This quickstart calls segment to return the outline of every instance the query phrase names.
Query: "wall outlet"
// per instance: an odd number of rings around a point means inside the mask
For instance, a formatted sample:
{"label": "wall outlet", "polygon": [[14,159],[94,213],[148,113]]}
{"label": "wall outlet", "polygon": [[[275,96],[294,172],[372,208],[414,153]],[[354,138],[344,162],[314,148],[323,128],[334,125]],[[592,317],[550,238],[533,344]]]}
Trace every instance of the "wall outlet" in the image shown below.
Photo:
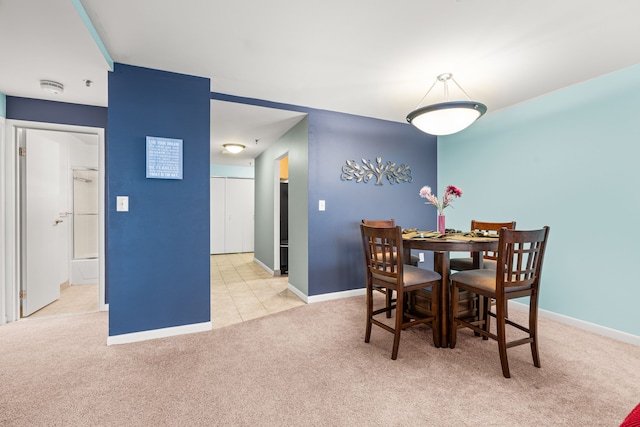
{"label": "wall outlet", "polygon": [[319,211],[325,211],[325,200],[319,200]]}
{"label": "wall outlet", "polygon": [[423,262],[425,261],[424,258],[424,253],[420,252],[419,255],[419,262]]}

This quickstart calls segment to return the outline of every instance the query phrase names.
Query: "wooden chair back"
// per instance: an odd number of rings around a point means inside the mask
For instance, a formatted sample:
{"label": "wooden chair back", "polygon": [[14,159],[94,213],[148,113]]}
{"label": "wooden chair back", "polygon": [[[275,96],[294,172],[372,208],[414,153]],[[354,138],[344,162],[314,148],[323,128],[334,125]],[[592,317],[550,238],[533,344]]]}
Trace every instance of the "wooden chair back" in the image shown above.
{"label": "wooden chair back", "polygon": [[[473,220],[471,222],[471,231],[479,232],[483,232],[497,234],[503,228],[511,230],[515,229],[516,225],[516,221],[506,222],[485,222]],[[483,254],[483,258],[486,260],[497,260],[498,254],[496,251],[485,251]]]}
{"label": "wooden chair back", "polygon": [[394,219],[384,220],[370,220],[362,219],[362,223],[369,226],[380,227],[395,227],[395,221]]}
{"label": "wooden chair back", "polygon": [[543,229],[526,231],[522,230],[509,230],[505,228],[500,230],[499,252],[496,271],[496,296],[505,298],[505,294],[509,294],[508,298],[514,298],[520,294],[524,296],[529,295],[533,292],[537,294],[549,230],[546,225]]}
{"label": "wooden chair back", "polygon": [[403,274],[402,239],[401,226],[389,227],[379,227],[362,224],[361,229],[368,279],[370,276],[372,284],[382,286],[396,290],[401,288]]}

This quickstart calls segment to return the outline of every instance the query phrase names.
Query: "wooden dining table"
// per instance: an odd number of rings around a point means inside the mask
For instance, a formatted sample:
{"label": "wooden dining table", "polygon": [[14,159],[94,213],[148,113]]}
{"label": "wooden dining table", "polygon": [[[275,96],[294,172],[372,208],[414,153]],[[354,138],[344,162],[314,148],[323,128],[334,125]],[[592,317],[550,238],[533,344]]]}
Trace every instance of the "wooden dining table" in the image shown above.
{"label": "wooden dining table", "polygon": [[403,259],[410,260],[411,250],[421,250],[433,252],[434,270],[442,276],[442,288],[440,304],[441,347],[449,347],[449,322],[451,314],[450,252],[466,252],[472,254],[474,268],[483,268],[483,251],[497,251],[499,242],[497,235],[479,236],[471,236],[467,233],[447,234],[443,235],[437,232],[429,231],[415,231],[403,234]]}

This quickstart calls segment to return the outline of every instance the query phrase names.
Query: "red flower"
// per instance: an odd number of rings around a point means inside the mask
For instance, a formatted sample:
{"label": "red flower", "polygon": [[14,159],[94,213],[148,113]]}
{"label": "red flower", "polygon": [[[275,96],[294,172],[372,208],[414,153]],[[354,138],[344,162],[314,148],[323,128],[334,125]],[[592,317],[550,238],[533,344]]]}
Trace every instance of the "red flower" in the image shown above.
{"label": "red flower", "polygon": [[431,188],[427,186],[422,187],[419,193],[420,197],[428,199],[428,203],[427,201],[426,204],[431,204],[435,206],[438,210],[439,214],[443,214],[444,209],[449,206],[452,201],[456,198],[461,197],[463,191],[457,187],[451,185],[446,188],[445,193],[442,199],[442,203],[440,203],[435,195],[431,193]]}
{"label": "red flower", "polygon": [[451,185],[447,187],[445,193],[457,197],[461,197],[462,195],[462,190],[454,186]]}

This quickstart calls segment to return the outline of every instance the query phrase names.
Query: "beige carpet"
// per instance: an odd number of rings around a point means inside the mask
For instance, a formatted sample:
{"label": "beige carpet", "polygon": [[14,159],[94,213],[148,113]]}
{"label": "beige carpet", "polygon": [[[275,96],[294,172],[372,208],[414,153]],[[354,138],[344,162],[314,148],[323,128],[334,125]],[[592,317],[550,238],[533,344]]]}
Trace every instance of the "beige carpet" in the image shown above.
{"label": "beige carpet", "polygon": [[[404,332],[397,361],[390,360],[392,334],[374,327],[371,344],[364,344],[364,298],[355,297],[303,306],[258,319],[207,332],[138,343],[107,347],[107,313],[21,321],[0,327],[0,426],[449,426],[617,426],[640,400],[640,348],[542,319],[540,323],[542,369],[533,368],[528,347],[522,346],[509,350],[512,379],[502,378],[496,343],[475,338],[469,331],[461,331],[456,349],[434,349],[429,328],[423,327]],[[523,314],[511,312],[513,318]]]}

